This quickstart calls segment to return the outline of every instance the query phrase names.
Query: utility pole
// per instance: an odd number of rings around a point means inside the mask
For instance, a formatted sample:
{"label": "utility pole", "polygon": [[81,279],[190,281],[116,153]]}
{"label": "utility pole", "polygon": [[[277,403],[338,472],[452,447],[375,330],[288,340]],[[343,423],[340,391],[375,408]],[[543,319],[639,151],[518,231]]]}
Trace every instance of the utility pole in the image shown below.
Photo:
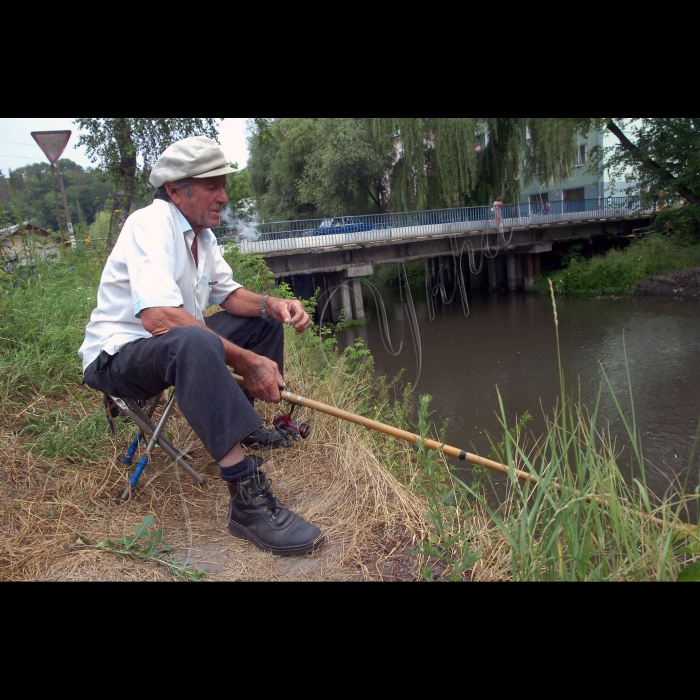
{"label": "utility pole", "polygon": [[[52,167],[52,177],[53,175],[53,168],[55,165],[62,195],[66,219],[72,248],[77,248],[76,243],[61,172],[58,160],[64,151],[72,132],[68,130],[56,131],[31,132],[32,136],[47,157]],[[59,225],[62,233],[61,221],[59,216]],[[57,197],[54,179],[54,191],[57,199]]]}

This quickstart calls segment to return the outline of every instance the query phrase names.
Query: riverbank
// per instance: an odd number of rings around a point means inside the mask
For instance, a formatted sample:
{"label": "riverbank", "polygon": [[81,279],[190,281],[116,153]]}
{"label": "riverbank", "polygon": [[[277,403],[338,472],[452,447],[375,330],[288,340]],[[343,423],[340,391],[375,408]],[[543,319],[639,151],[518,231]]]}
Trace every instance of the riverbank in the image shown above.
{"label": "riverbank", "polygon": [[[602,296],[627,295],[638,293],[674,295],[673,289],[679,290],[676,295],[682,294],[691,298],[695,286],[693,270],[700,266],[700,244],[687,244],[662,233],[655,233],[633,242],[623,250],[613,249],[604,254],[587,258],[572,252],[565,268],[538,278],[534,290],[542,295],[549,295],[549,280],[553,285],[556,295],[565,295],[595,297]],[[677,279],[673,275],[680,275]]]}
{"label": "riverbank", "polygon": [[[159,451],[127,504],[118,500],[132,471],[120,458],[134,437],[133,425],[120,417],[116,438],[110,434],[100,397],[80,383],[78,348],[93,305],[101,263],[86,252],[68,251],[53,265],[37,264],[28,279],[0,278],[0,579],[7,581],[384,581],[446,578],[467,581],[604,580],[675,580],[700,553],[695,529],[678,539],[678,521],[687,521],[686,498],[659,500],[644,489],[641,494],[623,484],[611,441],[562,393],[563,420],[558,408],[547,420],[548,433],[532,450],[517,427],[496,438],[493,458],[507,465],[506,497],[496,505],[478,484],[461,485],[442,455],[323,414],[300,411],[294,418],[312,425],[312,436],[289,449],[265,454],[264,468],[282,502],[322,528],[328,540],[318,554],[286,560],[266,554],[227,534],[227,488],[214,477],[202,489]],[[298,337],[288,328],[285,377],[291,391],[362,416],[436,438],[427,396],[418,396],[418,427],[408,419],[414,398],[398,378],[373,380],[373,361],[360,344],[339,352],[334,336],[311,333]],[[174,441],[189,452],[194,469],[205,475],[210,458],[181,415],[167,425]],[[265,269],[249,266],[250,287],[267,281]],[[282,407],[264,406],[262,416],[269,423]],[[528,486],[514,470],[531,475],[541,486]],[[605,483],[605,509],[596,499]],[[574,435],[575,458],[565,449]]]}
{"label": "riverbank", "polygon": [[[413,486],[421,481],[413,447],[323,414],[299,410],[294,418],[312,425],[312,436],[286,450],[263,453],[265,470],[280,501],[320,527],[327,537],[324,546],[312,556],[286,559],[267,554],[227,533],[228,492],[224,482],[206,475],[210,457],[177,409],[167,425],[174,441],[191,455],[190,464],[208,480],[202,489],[157,448],[131,500],[124,504],[118,500],[133,469],[120,460],[135,435],[132,423],[119,417],[117,435],[111,436],[100,396],[82,385],[77,353],[94,301],[102,262],[88,253],[66,251],[65,259],[50,265],[38,263],[29,279],[0,278],[0,479],[0,581],[156,581],[191,580],[238,581],[417,581],[427,563],[438,576],[444,564],[412,554],[429,535],[427,499]],[[299,338],[288,328],[285,377],[291,391],[378,420],[402,424],[404,413],[390,383],[375,385],[368,381],[371,359],[358,369],[361,353],[339,354],[332,339],[309,333]],[[470,518],[471,541],[489,551],[489,535],[496,529],[481,508],[481,518]],[[473,581],[506,576],[507,553],[465,575]],[[258,261],[247,259],[241,275],[252,286],[269,281]],[[268,425],[284,408],[262,405],[258,408]]]}
{"label": "riverbank", "polygon": [[640,296],[662,296],[689,299],[700,299],[700,266],[687,269],[663,274],[652,275],[649,279],[640,281],[634,294]]}

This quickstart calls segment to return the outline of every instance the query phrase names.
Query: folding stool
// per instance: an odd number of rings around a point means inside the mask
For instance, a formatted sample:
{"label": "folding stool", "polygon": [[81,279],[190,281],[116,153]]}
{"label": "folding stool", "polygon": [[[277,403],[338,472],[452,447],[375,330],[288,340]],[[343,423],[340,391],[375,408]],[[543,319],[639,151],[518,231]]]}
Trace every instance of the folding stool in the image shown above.
{"label": "folding stool", "polygon": [[[122,502],[128,500],[130,493],[136,486],[146,466],[149,462],[154,448],[158,445],[181,467],[202,486],[207,482],[189,465],[186,459],[191,459],[189,454],[175,445],[166,437],[162,434],[166,423],[175,405],[175,394],[174,389],[158,422],[154,422],[153,416],[165,393],[163,392],[149,400],[143,408],[136,400],[116,397],[105,394],[104,401],[108,419],[112,432],[116,435],[116,427],[114,423],[115,409],[125,414],[135,423],[139,430],[124,458],[123,463],[127,466],[131,466],[140,441],[147,443],[146,453],[139,461],[129,481],[130,486],[125,490],[121,497]],[[146,434],[151,437],[146,440]]]}

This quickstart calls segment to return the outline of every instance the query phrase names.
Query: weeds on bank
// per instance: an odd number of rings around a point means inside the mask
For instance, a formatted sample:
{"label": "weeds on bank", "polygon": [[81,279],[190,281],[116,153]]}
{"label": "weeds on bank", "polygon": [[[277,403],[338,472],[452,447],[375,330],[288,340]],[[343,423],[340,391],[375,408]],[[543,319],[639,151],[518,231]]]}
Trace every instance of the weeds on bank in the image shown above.
{"label": "weeds on bank", "polygon": [[[464,492],[459,489],[453,478],[450,468],[439,452],[425,448],[424,441],[431,438],[432,425],[429,418],[434,414],[430,410],[431,396],[423,395],[419,398],[417,434],[423,439],[418,443],[416,458],[420,475],[416,481],[415,490],[427,500],[427,519],[430,529],[427,539],[412,553],[441,563],[445,569],[440,573],[440,578],[452,582],[462,581],[467,573],[481,557],[482,548],[472,549],[472,541],[464,525],[466,520],[474,517],[476,511],[470,509]],[[425,581],[434,581],[434,565],[426,564],[420,572]],[[444,429],[440,436],[440,442],[444,444]]]}
{"label": "weeds on bank", "polygon": [[611,250],[604,255],[586,259],[580,256],[572,256],[565,269],[553,273],[549,278],[541,276],[536,281],[536,291],[541,294],[549,294],[549,280],[551,278],[556,295],[600,296],[632,293],[640,281],[658,273],[679,270],[700,265],[700,244],[690,245],[681,243],[658,232],[642,240],[635,241],[624,250]]}
{"label": "weeds on bank", "polygon": [[151,561],[163,565],[179,578],[191,581],[201,581],[205,576],[205,572],[191,568],[186,561],[182,561],[175,555],[170,555],[173,549],[163,543],[163,529],[153,530],[154,516],[150,515],[142,518],[141,525],[132,527],[136,534],[132,537],[111,538],[93,546],[96,550],[109,552],[123,558],[130,558],[140,561]]}
{"label": "weeds on bank", "polygon": [[[598,401],[590,413],[568,394],[561,374],[561,402],[548,420],[548,433],[530,450],[520,442],[526,418],[510,428],[502,405],[503,440],[494,447],[494,458],[510,467],[509,495],[502,503],[491,507],[478,485],[461,483],[440,454],[372,431],[370,442],[383,467],[424,498],[429,533],[416,552],[431,563],[423,572],[425,579],[465,580],[471,568],[492,566],[486,550],[497,548],[507,554],[508,580],[525,581],[697,580],[700,576],[700,541],[696,530],[685,527],[692,500],[700,498],[698,493],[658,499],[646,488],[643,457],[636,435],[633,405],[630,415],[617,404],[635,450],[637,477],[631,485],[626,484],[617,466],[620,456],[605,426],[598,425]],[[92,392],[80,386],[79,348],[92,307],[101,268],[90,250],[66,251],[56,264],[36,264],[36,273],[0,295],[0,423],[28,455],[50,462],[57,458],[89,464],[113,458],[114,444],[105,438],[104,415]],[[401,383],[401,377],[373,379],[373,359],[360,342],[339,353],[333,333],[312,333],[298,337],[289,329],[288,357],[319,395],[312,397],[391,425],[406,427],[413,408],[411,389]],[[96,546],[125,558],[148,558],[169,567],[177,576],[198,577],[202,572],[186,572],[182,562],[172,557],[148,518],[135,529],[136,536],[104,540]],[[429,400],[422,397],[418,407],[418,434],[427,439],[431,434]],[[515,477],[515,468],[534,474],[539,484],[523,483]],[[31,486],[28,478],[16,484],[18,494]],[[29,537],[29,516],[21,532]],[[76,472],[76,490],[83,488]],[[264,273],[257,278],[262,285],[267,279]],[[481,534],[474,537],[475,522]],[[613,391],[607,383],[600,390]],[[290,293],[282,287],[276,294]]]}
{"label": "weeds on bank", "polygon": [[[510,579],[514,581],[660,581],[697,580],[700,576],[700,541],[697,525],[689,524],[691,510],[700,493],[685,494],[685,484],[676,484],[675,494],[662,499],[649,491],[645,478],[645,465],[636,427],[630,381],[630,411],[626,412],[615,396],[610,382],[604,378],[593,410],[589,411],[567,393],[563,374],[560,368],[561,404],[547,420],[548,431],[532,450],[526,451],[519,440],[520,429],[508,429],[506,413],[499,395],[500,416],[505,438],[494,450],[494,458],[509,468],[509,496],[495,507],[491,506],[480,490],[454,477],[456,507],[478,503],[488,514],[508,543]],[[608,430],[599,424],[600,397],[604,389],[611,392],[633,448],[636,471],[632,484],[626,482],[618,467],[619,454]],[[438,532],[447,511],[436,495],[430,497],[430,521]],[[455,570],[459,567],[462,551],[447,556],[447,563]],[[515,469],[535,476],[537,484],[518,479]],[[558,342],[558,321],[554,296],[552,291]]]}

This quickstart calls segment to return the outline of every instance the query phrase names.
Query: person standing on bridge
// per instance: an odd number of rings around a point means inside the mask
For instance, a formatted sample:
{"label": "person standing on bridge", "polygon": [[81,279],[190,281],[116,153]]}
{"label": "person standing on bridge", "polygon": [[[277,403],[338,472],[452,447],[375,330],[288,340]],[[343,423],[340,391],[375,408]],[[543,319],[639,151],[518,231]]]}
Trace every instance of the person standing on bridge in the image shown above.
{"label": "person standing on bridge", "polygon": [[[217,461],[230,492],[229,532],[273,554],[288,556],[307,554],[320,546],[324,539],[320,530],[286,508],[275,497],[259,461],[246,456],[242,448],[275,448],[289,445],[288,437],[276,429],[266,429],[254,408],[254,399],[280,404],[283,380],[284,324],[293,326],[299,335],[307,330],[311,322],[300,302],[251,293],[233,280],[232,270],[222,256],[211,227],[218,226],[226,201],[226,175],[233,172],[216,142],[206,137],[193,137],[176,142],[163,152],[151,171],[150,182],[156,189],[153,203],[129,216],[105,265],[94,309],[80,351],[86,385],[110,396],[146,400],[174,385],[180,410],[213,459]],[[240,388],[228,368],[233,366],[245,379],[246,391]],[[209,304],[221,306],[221,311],[205,319],[203,311]]]}
{"label": "person standing on bridge", "polygon": [[494,211],[494,222],[496,226],[500,226],[503,220],[502,215],[503,199],[500,197],[495,200],[493,205]]}

